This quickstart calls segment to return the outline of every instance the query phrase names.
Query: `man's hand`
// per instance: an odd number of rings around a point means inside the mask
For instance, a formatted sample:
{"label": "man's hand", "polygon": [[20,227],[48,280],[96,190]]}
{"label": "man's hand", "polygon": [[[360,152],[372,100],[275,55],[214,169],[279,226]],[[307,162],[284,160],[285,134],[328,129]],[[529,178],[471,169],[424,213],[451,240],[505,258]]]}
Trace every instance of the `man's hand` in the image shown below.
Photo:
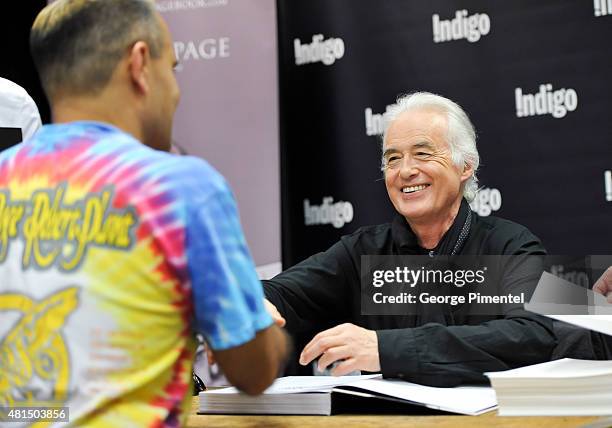
{"label": "man's hand", "polygon": [[607,301],[612,304],[612,266],[606,270],[603,274],[596,282],[593,287],[593,291],[594,291],[607,297]]}
{"label": "man's hand", "polygon": [[299,364],[306,365],[321,355],[318,362],[318,370],[323,371],[328,366],[337,361],[342,361],[332,371],[333,376],[342,376],[356,370],[362,370],[372,372],[380,372],[380,367],[377,336],[375,331],[365,329],[349,323],[345,323],[319,333],[306,345],[300,356]]}
{"label": "man's hand", "polygon": [[266,309],[273,319],[274,323],[278,326],[280,327],[284,327],[286,323],[286,321],[274,305],[266,299],[264,297],[264,304]]}

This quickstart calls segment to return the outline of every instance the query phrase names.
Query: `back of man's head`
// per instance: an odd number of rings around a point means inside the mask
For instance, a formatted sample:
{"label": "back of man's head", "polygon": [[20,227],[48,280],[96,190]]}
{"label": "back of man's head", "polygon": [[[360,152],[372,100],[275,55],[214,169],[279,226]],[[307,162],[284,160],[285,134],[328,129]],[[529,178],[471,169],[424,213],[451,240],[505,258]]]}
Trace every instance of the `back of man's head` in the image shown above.
{"label": "back of man's head", "polygon": [[31,52],[45,91],[51,102],[58,96],[84,96],[97,94],[107,85],[116,67],[131,45],[140,40],[147,42],[152,57],[157,58],[161,54],[163,43],[163,34],[156,16],[154,4],[148,0],[57,0],[45,8],[38,16],[33,25],[30,37]]}

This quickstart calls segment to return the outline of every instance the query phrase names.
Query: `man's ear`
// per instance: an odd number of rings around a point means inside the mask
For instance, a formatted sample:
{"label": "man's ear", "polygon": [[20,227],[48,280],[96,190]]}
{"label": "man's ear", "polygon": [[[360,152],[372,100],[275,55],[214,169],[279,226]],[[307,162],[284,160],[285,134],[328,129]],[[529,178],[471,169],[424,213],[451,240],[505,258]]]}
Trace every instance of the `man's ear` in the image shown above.
{"label": "man's ear", "polygon": [[474,171],[472,165],[465,163],[464,166],[463,170],[461,174],[461,181],[464,182],[470,178],[473,175]]}
{"label": "man's ear", "polygon": [[128,57],[128,72],[131,79],[132,83],[137,90],[145,94],[149,92],[150,87],[148,82],[149,74],[150,52],[147,44],[142,41],[137,41],[130,49]]}

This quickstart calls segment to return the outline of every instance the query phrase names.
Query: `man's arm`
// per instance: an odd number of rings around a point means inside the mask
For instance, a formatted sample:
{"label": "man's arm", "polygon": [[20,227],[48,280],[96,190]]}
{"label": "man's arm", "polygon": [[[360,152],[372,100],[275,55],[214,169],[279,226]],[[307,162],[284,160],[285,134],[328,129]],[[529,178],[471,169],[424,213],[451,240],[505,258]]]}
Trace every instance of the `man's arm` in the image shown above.
{"label": "man's arm", "polygon": [[[552,320],[527,311],[521,305],[503,304],[499,319],[491,320],[491,316],[481,316],[470,313],[468,307],[462,315],[455,313],[444,325],[440,323],[429,323],[410,329],[377,331],[382,372],[385,377],[401,377],[422,384],[448,387],[466,383],[487,383],[484,372],[506,370],[549,360],[557,341],[553,328]],[[543,269],[543,258],[545,250],[538,238],[522,227],[517,230],[515,224],[509,229],[498,231],[500,238],[494,241],[495,235],[488,240],[493,241],[486,250],[490,254],[504,254],[500,259],[499,295],[513,294],[518,295],[523,291],[528,298],[535,287]]]}
{"label": "man's arm", "polygon": [[328,325],[330,321],[348,319],[349,301],[356,296],[351,296],[347,283],[346,265],[350,263],[342,242],[338,242],[324,252],[316,254],[269,280],[262,281],[266,299],[280,314],[286,321],[286,328],[292,334],[308,332],[320,330]]}
{"label": "man's arm", "polygon": [[264,391],[282,371],[291,348],[288,336],[277,325],[273,325],[258,332],[254,339],[242,345],[222,351],[213,351],[214,357],[231,384],[248,394],[255,395]]}
{"label": "man's arm", "polygon": [[[354,370],[375,371],[379,368],[385,377],[400,378],[433,386],[448,387],[468,383],[484,383],[488,381],[482,372],[504,370],[548,360],[556,343],[551,320],[526,311],[518,307],[504,308],[504,318],[491,320],[491,316],[486,317],[467,314],[465,319],[452,319],[440,312],[439,322],[422,314],[416,327],[372,331],[350,324],[341,325],[317,334],[303,351],[300,362],[306,364],[319,357],[319,367],[324,367],[334,362],[341,361],[332,373],[340,376]],[[518,256],[509,260],[510,265],[506,267],[502,287],[504,293],[526,291],[537,282],[541,268],[539,255],[544,254],[544,250],[537,238],[527,232],[516,241],[508,243],[505,250]],[[377,352],[361,352],[377,345]],[[533,254],[529,259],[523,257],[528,254]]]}
{"label": "man's arm", "polygon": [[384,377],[397,377],[427,385],[442,387],[451,387],[463,384],[479,384],[488,382],[483,372],[505,370],[548,360],[556,342],[554,336],[551,323],[546,320],[537,320],[526,314],[525,317],[509,318],[489,321],[479,325],[464,325],[448,326],[432,323],[409,329],[383,330],[377,332],[382,372]]}
{"label": "man's arm", "polygon": [[[195,159],[187,159],[181,170],[185,176],[181,182],[189,192],[189,203],[185,205],[187,225],[186,241],[188,272],[190,278],[196,328],[205,338],[208,347],[232,384],[247,393],[254,394],[262,392],[282,370],[290,349],[287,337],[273,322],[265,307],[261,283],[258,278],[241,229],[234,200],[223,178],[207,165]],[[197,168],[188,169],[189,162],[198,163]],[[200,181],[198,176],[203,171],[209,175]],[[208,182],[208,186],[200,190],[201,182]]]}

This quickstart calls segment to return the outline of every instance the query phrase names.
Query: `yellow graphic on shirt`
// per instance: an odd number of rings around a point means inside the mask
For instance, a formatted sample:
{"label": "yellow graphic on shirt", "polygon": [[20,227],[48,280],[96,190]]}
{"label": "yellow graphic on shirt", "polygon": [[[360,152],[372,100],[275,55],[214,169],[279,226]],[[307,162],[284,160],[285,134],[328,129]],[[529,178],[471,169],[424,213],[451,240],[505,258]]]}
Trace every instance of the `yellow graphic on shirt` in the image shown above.
{"label": "yellow graphic on shirt", "polygon": [[[0,343],[0,366],[2,374],[0,378],[0,407],[29,406],[40,405],[41,401],[59,403],[67,399],[70,375],[70,364],[68,351],[62,334],[62,330],[68,317],[78,306],[78,288],[72,287],[58,292],[40,301],[36,301],[20,294],[0,294],[0,311],[19,311],[23,315]],[[35,393],[44,394],[44,397],[37,397]]]}
{"label": "yellow graphic on shirt", "polygon": [[113,187],[108,187],[98,193],[87,193],[83,198],[75,200],[70,206],[66,202],[66,196],[69,191],[68,184],[64,183],[53,189],[37,190],[27,200],[16,200],[11,197],[10,191],[0,190],[0,262],[6,258],[11,241],[21,236],[25,244],[21,263],[25,269],[32,267],[44,269],[57,264],[61,270],[68,271],[76,269],[84,258],[89,247],[94,246],[127,250],[134,243],[133,229],[137,222],[136,214],[131,207],[119,210],[113,209]]}
{"label": "yellow graphic on shirt", "polygon": [[10,239],[14,239],[18,233],[18,224],[22,219],[25,212],[25,203],[11,203],[9,195],[4,191],[0,191],[0,260],[4,260],[7,253]]}

